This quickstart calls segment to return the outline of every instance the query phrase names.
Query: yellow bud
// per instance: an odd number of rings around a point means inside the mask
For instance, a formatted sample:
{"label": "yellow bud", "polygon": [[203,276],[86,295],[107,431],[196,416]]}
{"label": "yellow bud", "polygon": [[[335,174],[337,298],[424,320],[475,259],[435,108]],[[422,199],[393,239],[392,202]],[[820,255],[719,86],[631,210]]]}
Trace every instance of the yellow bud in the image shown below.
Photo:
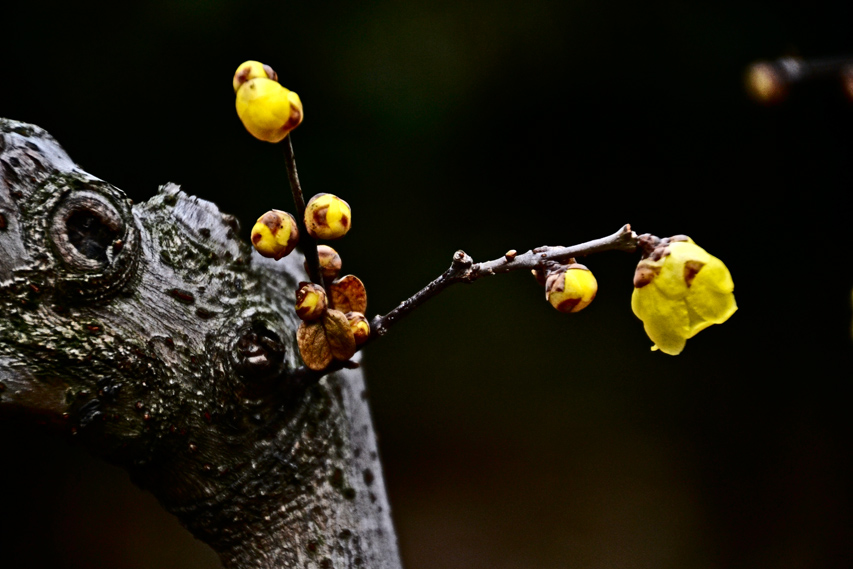
{"label": "yellow bud", "polygon": [[[784,71],[777,65],[762,62],[754,64],[747,70],[745,82],[748,93],[757,101],[764,104],[777,104],[786,98],[788,91],[788,83]],[[796,65],[795,60],[787,60],[788,65]]]}
{"label": "yellow bud", "polygon": [[274,81],[278,80],[277,73],[269,66],[256,61],[250,60],[241,64],[236,71],[232,81],[233,88],[236,93],[241,85],[250,80],[258,77],[270,79]]}
{"label": "yellow bud", "polygon": [[357,312],[348,312],[346,315],[347,320],[354,335],[356,345],[361,345],[368,340],[370,333],[370,326],[364,314]]}
{"label": "yellow bud", "polygon": [[718,258],[712,256],[687,237],[663,239],[647,258],[640,261],[635,273],[632,300],[632,308],[636,316],[642,320],[647,334],[654,343],[653,350],[659,349],[670,355],[678,355],[683,349],[687,340],[712,324],[720,324],[726,321],[737,309],[733,293],[734,284],[727,268]]}
{"label": "yellow bud", "polygon": [[[322,244],[318,246],[318,255],[321,274],[328,280],[334,280],[342,269],[342,260],[339,254],[333,248]],[[304,265],[307,272],[308,270],[307,261]]]}
{"label": "yellow bud", "polygon": [[546,282],[546,299],[558,310],[565,313],[571,313],[578,312],[590,304],[597,294],[597,281],[589,269],[583,265],[575,263],[568,266],[562,270],[551,273]]}
{"label": "yellow bud", "polygon": [[305,217],[305,223],[308,233],[318,239],[338,239],[347,233],[351,226],[351,211],[347,202],[332,194],[320,193],[311,198],[306,206]]}
{"label": "yellow bud", "polygon": [[311,321],[316,320],[322,317],[326,311],[327,307],[327,297],[324,289],[320,286],[314,283],[302,282],[296,292],[296,302],[295,306],[298,317],[304,321]]}
{"label": "yellow bud", "polygon": [[251,241],[256,250],[263,256],[278,260],[287,255],[294,249],[299,239],[298,229],[295,218],[289,213],[277,210],[270,210],[258,219],[251,232]]}
{"label": "yellow bud", "polygon": [[296,93],[288,90],[275,81],[264,77],[257,77],[248,80],[238,87],[236,99],[236,107],[237,113],[245,128],[258,139],[273,143],[281,141],[295,128],[300,124],[303,118],[303,110],[301,101]]}

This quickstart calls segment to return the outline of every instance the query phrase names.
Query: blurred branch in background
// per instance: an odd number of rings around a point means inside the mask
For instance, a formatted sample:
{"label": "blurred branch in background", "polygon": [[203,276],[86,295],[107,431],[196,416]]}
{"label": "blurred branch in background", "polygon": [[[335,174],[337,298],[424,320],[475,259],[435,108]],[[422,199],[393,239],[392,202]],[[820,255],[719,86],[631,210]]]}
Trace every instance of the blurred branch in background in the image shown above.
{"label": "blurred branch in background", "polygon": [[793,57],[783,57],[771,62],[758,62],[751,65],[746,72],[746,83],[749,94],[757,101],[766,104],[777,104],[786,99],[791,89],[797,84],[812,80],[832,78],[837,79],[848,97],[853,98],[853,56],[809,60]]}

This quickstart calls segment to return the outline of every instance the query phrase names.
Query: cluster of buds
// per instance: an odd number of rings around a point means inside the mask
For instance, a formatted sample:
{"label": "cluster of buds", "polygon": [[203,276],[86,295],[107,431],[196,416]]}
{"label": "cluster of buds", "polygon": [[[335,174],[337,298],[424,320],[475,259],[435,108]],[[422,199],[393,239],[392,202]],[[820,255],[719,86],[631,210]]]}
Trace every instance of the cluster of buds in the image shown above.
{"label": "cluster of buds", "polygon": [[[335,280],[342,267],[341,256],[328,245],[319,245],[317,249],[320,273],[324,282],[331,282],[328,294],[321,284],[305,282],[300,284],[296,294],[296,312],[302,322],[297,333],[298,344],[302,358],[308,368],[318,371],[324,369],[334,360],[347,361],[353,356],[358,346],[366,341],[370,334],[370,327],[366,317],[366,290],[360,279],[351,275]],[[260,255],[278,260],[290,253],[298,242],[299,230],[295,219],[291,214],[277,210],[271,210],[260,217],[252,229],[251,242]],[[308,201],[304,215],[305,228],[312,237],[323,239],[336,239],[345,235],[351,226],[351,210],[347,202],[331,194],[318,194]]]}
{"label": "cluster of buds", "polygon": [[[291,253],[299,241],[299,231],[295,217],[287,212],[273,209],[263,214],[252,228],[251,241],[256,250],[263,256],[278,260]],[[351,210],[347,202],[331,194],[323,194],[315,195],[307,204],[304,216],[305,227],[312,237],[320,239],[336,239],[345,235],[351,226]],[[339,256],[336,262],[340,263]]]}
{"label": "cluster of buds", "polygon": [[278,76],[271,67],[256,61],[246,61],[238,67],[232,82],[236,97],[236,108],[238,116],[247,130],[255,137],[261,140],[273,143],[281,141],[303,121],[303,105],[298,95],[282,86],[278,81]]}
{"label": "cluster of buds", "polygon": [[[347,361],[353,356],[358,346],[368,340],[370,328],[365,316],[367,301],[366,291],[362,281],[352,274],[330,282],[328,295],[320,284],[301,282],[296,293],[296,313],[302,321],[297,332],[297,341],[301,356],[307,367],[314,370],[323,370],[334,360]],[[341,266],[339,255],[329,247],[321,245],[318,249],[321,271],[326,278],[335,278]]]}
{"label": "cluster of buds", "polygon": [[[352,275],[335,280],[341,269],[341,257],[330,247],[321,244],[318,248],[320,283],[301,282],[296,294],[296,312],[302,322],[297,333],[299,349],[307,367],[316,370],[323,370],[334,360],[348,360],[354,355],[357,346],[369,339],[370,327],[364,315],[366,308],[366,294],[363,283]],[[258,139],[274,143],[280,142],[301,123],[303,116],[302,104],[297,94],[281,86],[273,68],[256,61],[247,61],[239,66],[233,78],[237,113],[246,129]],[[271,210],[260,216],[251,231],[251,242],[260,255],[278,260],[290,254],[300,240],[300,225],[292,214],[278,210]],[[352,219],[351,208],[347,202],[332,194],[322,193],[310,198],[303,213],[304,230],[315,239],[334,240],[342,237],[351,229]],[[293,194],[298,195],[297,204],[303,204],[298,182]],[[328,295],[321,282],[331,282]]]}
{"label": "cluster of buds", "polygon": [[[320,273],[323,281],[330,282],[328,294],[319,283],[301,282],[296,294],[296,313],[303,322],[297,333],[298,346],[306,366],[314,370],[323,370],[334,360],[347,361],[354,355],[357,347],[368,339],[371,330],[366,318],[366,293],[364,285],[357,277],[350,275],[335,280],[342,267],[341,257],[334,249],[326,245],[319,245],[317,249]],[[271,210],[260,217],[252,229],[251,242],[260,255],[278,260],[292,252],[299,239],[299,230],[295,219],[291,214],[277,210]],[[308,233],[317,238],[332,239],[342,237],[351,225],[351,210],[346,202],[331,194],[319,194],[310,200],[306,207],[305,223]]]}

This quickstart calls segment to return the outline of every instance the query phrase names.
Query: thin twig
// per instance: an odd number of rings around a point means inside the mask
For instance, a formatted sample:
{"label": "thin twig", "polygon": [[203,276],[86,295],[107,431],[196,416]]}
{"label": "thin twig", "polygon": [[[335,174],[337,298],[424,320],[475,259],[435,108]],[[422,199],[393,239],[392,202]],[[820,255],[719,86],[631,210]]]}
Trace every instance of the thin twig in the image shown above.
{"label": "thin twig", "polygon": [[297,213],[296,217],[300,236],[300,245],[306,259],[309,277],[315,283],[325,287],[323,276],[320,270],[316,240],[308,233],[304,220],[306,205],[299,180],[291,138],[293,133],[289,133],[281,143],[288,173],[289,181]]}
{"label": "thin twig", "polygon": [[[567,263],[569,259],[612,250],[632,252],[636,250],[639,243],[637,234],[631,230],[630,225],[625,225],[612,235],[569,247],[540,247],[521,254],[509,253],[498,259],[480,263],[474,263],[472,258],[461,250],[454,254],[451,266],[441,275],[411,297],[405,300],[387,314],[374,317],[370,323],[371,331],[367,341],[358,347],[361,349],[370,342],[385,335],[393,324],[451,285],[462,282],[469,283],[484,277],[520,270],[552,269],[561,264]],[[325,375],[346,366],[346,362],[333,362],[329,368],[318,372],[309,370],[304,365],[289,374],[302,385],[309,385],[317,381]]]}
{"label": "thin twig", "polygon": [[452,264],[444,273],[410,298],[402,302],[386,315],[373,318],[371,322],[371,332],[368,342],[387,333],[390,326],[419,306],[451,285],[460,282],[470,283],[483,277],[520,270],[548,269],[573,257],[584,256],[610,250],[634,251],[637,246],[637,235],[631,230],[630,225],[626,225],[610,236],[569,247],[541,247],[519,255],[504,256],[498,259],[481,263],[474,263],[472,258],[462,251],[457,251],[454,255]]}

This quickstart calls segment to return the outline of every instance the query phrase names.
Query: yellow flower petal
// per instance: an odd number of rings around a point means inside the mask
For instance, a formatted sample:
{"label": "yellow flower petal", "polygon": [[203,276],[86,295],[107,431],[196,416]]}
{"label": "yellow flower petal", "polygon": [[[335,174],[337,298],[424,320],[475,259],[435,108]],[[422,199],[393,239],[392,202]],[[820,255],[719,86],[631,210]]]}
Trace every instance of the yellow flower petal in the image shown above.
{"label": "yellow flower petal", "polygon": [[721,293],[733,293],[734,285],[730,272],[723,262],[717,258],[709,255],[709,259],[703,268],[695,277],[694,284],[701,284]]}
{"label": "yellow flower petal", "polygon": [[638,289],[634,289],[632,297],[632,308],[634,312],[643,322],[645,331],[649,337],[661,351],[670,355],[677,355],[682,351],[690,334],[690,321],[686,303],[682,300],[675,300],[667,298],[657,289],[649,286]]}
{"label": "yellow flower petal", "polygon": [[298,97],[292,98],[289,91],[278,83],[269,79],[259,77],[247,81],[240,86],[237,92],[236,103],[236,110],[246,129],[258,139],[270,142],[279,142],[294,128],[298,125],[301,118],[301,108],[296,108],[292,105],[291,100],[299,101]]}
{"label": "yellow flower petal", "polygon": [[686,303],[687,309],[688,310],[689,324],[688,339],[691,338],[706,328],[714,324],[714,322],[706,319],[697,312],[693,308],[690,304]]}
{"label": "yellow flower petal", "polygon": [[725,265],[717,257],[710,256],[709,260],[694,276],[686,299],[689,305],[702,319],[707,321],[711,324],[720,324],[726,321],[737,309],[733,293],[734,285],[730,273]]}
{"label": "yellow flower petal", "polygon": [[685,297],[688,291],[688,287],[685,277],[685,266],[690,263],[706,264],[712,257],[700,247],[691,242],[677,242],[668,244],[670,254],[662,259],[661,271],[651,284],[656,286],[667,296],[674,299]]}

